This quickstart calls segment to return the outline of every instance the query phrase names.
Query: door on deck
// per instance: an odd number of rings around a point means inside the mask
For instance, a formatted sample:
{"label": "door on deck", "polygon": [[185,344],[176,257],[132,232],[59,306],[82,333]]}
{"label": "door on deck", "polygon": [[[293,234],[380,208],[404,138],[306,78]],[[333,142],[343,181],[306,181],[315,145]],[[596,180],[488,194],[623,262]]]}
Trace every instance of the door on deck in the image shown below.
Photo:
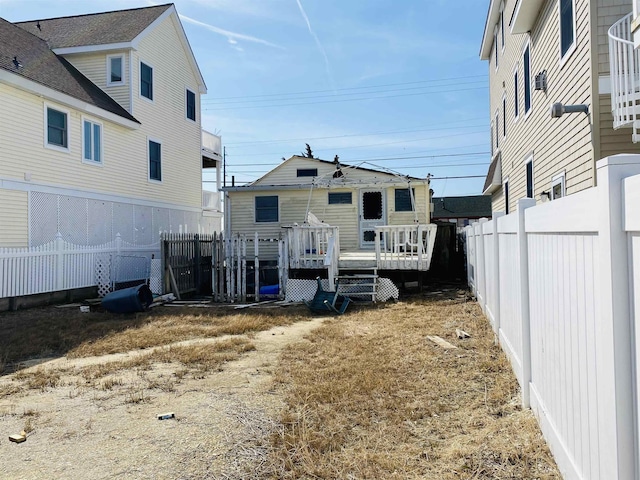
{"label": "door on deck", "polygon": [[365,249],[373,249],[375,246],[375,227],[385,225],[386,223],[386,209],[385,194],[384,190],[368,190],[360,190],[359,234],[360,242],[360,248]]}

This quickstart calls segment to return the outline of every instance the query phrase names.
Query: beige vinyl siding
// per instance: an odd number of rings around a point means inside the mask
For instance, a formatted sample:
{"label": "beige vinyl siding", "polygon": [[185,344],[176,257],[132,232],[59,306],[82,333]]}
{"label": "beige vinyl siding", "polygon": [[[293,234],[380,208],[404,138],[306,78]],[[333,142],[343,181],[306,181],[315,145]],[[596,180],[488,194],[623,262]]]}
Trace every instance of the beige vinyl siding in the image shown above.
{"label": "beige vinyl siding", "polygon": [[0,188],[0,204],[2,207],[0,210],[0,247],[28,247],[28,193],[20,191],[7,190]]}
{"label": "beige vinyl siding", "polygon": [[601,158],[622,153],[640,153],[640,144],[634,144],[632,141],[632,131],[631,127],[624,127],[617,130],[613,130],[613,118],[611,112],[611,99],[610,95],[599,95],[600,107],[600,118],[599,125]]}
{"label": "beige vinyl siding", "polygon": [[[130,94],[129,63],[129,52],[100,52],[98,53],[88,53],[69,55],[64,57],[94,83],[109,95],[123,107],[130,112]],[[123,73],[125,82],[124,85],[112,86],[107,86],[107,57],[113,55],[118,55],[123,54]]]}
{"label": "beige vinyl siding", "polygon": [[[320,220],[330,225],[339,227],[341,251],[359,250],[359,189],[343,188],[334,189],[318,188],[313,190],[309,203],[310,190],[276,190],[240,192],[229,192],[231,224],[230,229],[233,234],[253,235],[257,231],[261,238],[278,238],[282,231],[282,227],[296,223],[302,224],[305,220],[307,206],[308,202],[310,211]],[[255,222],[255,197],[278,195],[279,218],[278,222]],[[387,216],[387,225],[413,225],[415,219],[413,212],[395,212],[395,188],[406,188],[400,185],[386,188]],[[429,187],[424,185],[414,185],[419,223],[428,223],[430,210]],[[328,204],[328,192],[352,192],[352,204]],[[268,252],[274,255],[277,250],[273,246]]]}
{"label": "beige vinyl siding", "polygon": [[[551,104],[558,102],[565,104],[591,104],[591,69],[589,5],[586,1],[576,0],[576,46],[574,51],[568,54],[561,66],[560,59],[560,34],[558,0],[549,0],[544,4],[530,34],[512,34],[507,31],[505,51],[500,53],[499,68],[495,70],[494,49],[489,64],[490,86],[490,112],[492,116],[497,109],[502,124],[502,100],[505,93],[507,101],[507,138],[501,138],[500,147],[502,158],[502,179],[509,178],[509,210],[514,211],[517,200],[526,197],[526,160],[531,153],[534,159],[534,198],[544,191],[549,191],[552,177],[565,170],[567,192],[572,193],[593,185],[593,151],[589,118],[583,114],[566,115],[557,119],[551,119],[549,111]],[[523,54],[527,41],[530,45],[531,73],[531,111],[526,115],[524,108],[524,77]],[[544,70],[547,74],[547,91],[536,91],[533,86],[535,75]],[[517,64],[519,119],[514,119],[514,70]],[[504,198],[501,190],[493,195],[492,208],[496,211],[505,211]],[[507,0],[505,10],[507,17],[511,15],[516,1]]]}
{"label": "beige vinyl siding", "polygon": [[[187,54],[178,38],[176,27],[180,28],[174,21],[173,15],[168,17],[149,34],[140,41],[137,51],[132,53],[133,67],[133,114],[142,124],[138,134],[145,139],[136,155],[142,155],[146,162],[146,136],[162,143],[162,183],[146,182],[143,188],[146,195],[155,196],[166,196],[178,200],[183,204],[193,206],[201,206],[201,181],[202,177],[201,142],[201,122],[200,99],[197,79],[187,58]],[[140,96],[139,74],[141,61],[153,68],[153,102]],[[197,122],[186,119],[186,88],[196,92]]]}
{"label": "beige vinyl siding", "polygon": [[610,70],[609,59],[608,29],[616,22],[624,16],[632,11],[632,0],[597,0],[597,57],[598,71],[600,75],[609,75]]}

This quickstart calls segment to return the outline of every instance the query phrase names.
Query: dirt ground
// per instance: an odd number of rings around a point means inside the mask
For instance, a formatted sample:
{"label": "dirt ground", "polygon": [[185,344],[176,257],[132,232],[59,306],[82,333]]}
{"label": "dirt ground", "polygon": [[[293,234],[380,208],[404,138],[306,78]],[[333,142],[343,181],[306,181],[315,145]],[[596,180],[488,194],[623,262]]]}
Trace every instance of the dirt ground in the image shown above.
{"label": "dirt ground", "polygon": [[[0,478],[55,479],[225,479],[338,478],[555,479],[560,477],[531,412],[520,409],[518,386],[483,314],[465,292],[454,288],[390,304],[355,306],[341,317],[313,317],[302,306],[265,310],[174,309],[167,307],[128,319],[112,319],[100,312],[88,317],[54,309],[31,312],[0,318],[5,336],[0,359]],[[457,344],[458,350],[446,350],[426,338],[435,333]],[[24,361],[34,353],[21,357],[18,351],[26,351],[58,352],[57,357]],[[452,332],[458,327],[470,330],[472,338],[459,341]],[[25,443],[11,443],[7,436],[27,431]],[[127,352],[88,356],[106,352],[124,352],[132,344],[141,348]],[[176,417],[160,421],[157,415],[172,412]],[[204,370],[200,361],[199,351],[207,351]],[[50,341],[37,334],[50,331]]]}
{"label": "dirt ground", "polygon": [[[271,376],[279,355],[284,347],[300,340],[323,322],[324,318],[313,318],[308,321],[257,333],[250,340],[256,349],[227,364],[222,371],[202,378],[183,378],[179,383],[159,389],[145,389],[151,379],[171,383],[174,366],[156,363],[151,370],[119,374],[120,383],[107,390],[79,386],[76,377],[63,375],[58,387],[10,395],[0,400],[0,432],[6,434],[0,444],[0,478],[18,478],[41,479],[67,478],[108,479],[114,478],[149,479],[259,478],[261,462],[268,447],[270,433],[283,401],[273,390]],[[74,359],[60,358],[23,370],[22,374],[39,369],[62,369],[73,373],[73,368],[133,357],[139,352]],[[25,443],[18,444],[7,441],[7,436],[24,430],[31,430]],[[17,383],[11,375],[0,378],[0,387]],[[175,412],[175,419],[157,420],[157,414]],[[224,337],[216,339],[200,340],[191,343],[225,341]]]}

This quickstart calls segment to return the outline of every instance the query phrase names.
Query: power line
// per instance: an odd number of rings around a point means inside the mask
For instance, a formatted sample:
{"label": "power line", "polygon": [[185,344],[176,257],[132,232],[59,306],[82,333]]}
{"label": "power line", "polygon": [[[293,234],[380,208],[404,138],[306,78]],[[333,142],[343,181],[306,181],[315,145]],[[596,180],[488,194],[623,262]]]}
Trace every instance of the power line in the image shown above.
{"label": "power line", "polygon": [[353,99],[330,100],[313,102],[305,102],[269,105],[244,106],[219,108],[203,108],[202,111],[211,111],[234,110],[260,108],[267,108],[293,106],[297,106],[317,104],[324,104],[348,102],[368,100],[393,98],[422,95],[469,91],[485,89],[488,87],[473,87],[475,88],[443,90],[428,92],[424,92],[405,94],[383,96],[365,97]]}
{"label": "power line", "polygon": [[[426,159],[432,159],[446,157],[475,157],[489,154],[489,152],[473,152],[471,153],[455,154],[433,155],[427,155],[403,157],[370,158],[363,159],[359,159],[356,161],[392,161],[403,160]],[[231,167],[249,167],[256,166],[273,165],[273,162],[258,163],[254,162],[255,163],[246,163],[242,164],[230,163]],[[343,163],[353,163],[355,160],[348,160]]]}
{"label": "power line", "polygon": [[457,179],[461,179],[482,178],[486,178],[486,175],[476,175],[474,176],[458,176],[438,177],[430,177],[431,180],[440,180]]}
{"label": "power line", "polygon": [[[303,141],[307,142],[315,140],[320,140],[342,138],[381,135],[387,135],[401,133],[410,133],[426,131],[434,131],[452,129],[461,127],[446,127],[448,128],[424,129],[420,129],[400,130],[377,132],[357,134],[349,134],[333,136],[285,139],[273,140],[265,140],[249,142],[244,142],[226,143],[227,148],[231,145],[249,145],[260,144],[283,143],[297,141]],[[429,126],[434,125],[444,125],[454,123],[467,123],[473,121],[486,120],[485,117],[477,117],[479,118],[457,120],[449,122],[443,122],[436,124],[429,124]]]}
{"label": "power line", "polygon": [[487,78],[487,75],[476,75],[461,77],[454,77],[438,79],[427,80],[408,82],[384,84],[356,87],[351,87],[336,89],[295,92],[257,95],[246,96],[246,95],[241,96],[223,97],[212,97],[211,100],[226,100],[242,98],[244,99],[249,98],[255,98],[290,95],[305,95],[315,93],[324,93],[331,92],[352,90],[398,86],[449,81],[474,78]]}
{"label": "power line", "polygon": [[201,100],[201,103],[208,106],[217,105],[233,105],[250,103],[267,102],[286,101],[325,98],[331,98],[351,96],[376,94],[383,93],[388,93],[413,90],[419,90],[436,87],[483,84],[487,84],[485,80],[456,83],[454,84],[437,85],[429,86],[411,87],[396,89],[387,89],[363,92],[336,93],[321,95],[317,95],[301,96],[293,98],[283,98],[255,100],[244,100],[221,101]]}

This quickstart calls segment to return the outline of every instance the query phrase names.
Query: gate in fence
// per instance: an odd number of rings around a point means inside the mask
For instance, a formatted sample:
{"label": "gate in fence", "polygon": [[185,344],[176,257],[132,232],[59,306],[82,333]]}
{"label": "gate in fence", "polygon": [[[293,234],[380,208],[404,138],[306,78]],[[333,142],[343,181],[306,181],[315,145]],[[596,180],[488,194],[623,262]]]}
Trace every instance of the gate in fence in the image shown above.
{"label": "gate in fence", "polygon": [[[249,299],[258,302],[261,297],[270,296],[283,297],[288,271],[287,251],[285,241],[281,239],[261,239],[257,234],[250,236],[236,234],[226,238],[221,232],[209,235],[175,234],[163,234],[161,241],[162,252],[163,292],[172,292],[178,296],[185,294],[213,295],[214,302],[245,302]],[[259,260],[260,246],[279,259],[270,262]]]}

